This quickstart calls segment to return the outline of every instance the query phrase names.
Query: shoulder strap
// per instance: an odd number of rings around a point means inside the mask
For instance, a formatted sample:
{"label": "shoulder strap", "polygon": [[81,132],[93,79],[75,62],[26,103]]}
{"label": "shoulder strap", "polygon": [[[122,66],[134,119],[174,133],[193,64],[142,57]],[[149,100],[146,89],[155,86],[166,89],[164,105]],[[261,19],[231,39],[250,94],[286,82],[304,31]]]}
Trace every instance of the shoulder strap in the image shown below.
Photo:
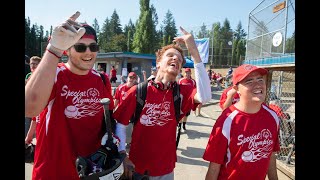
{"label": "shoulder strap", "polygon": [[136,110],[132,118],[132,121],[135,125],[137,121],[140,116],[141,113],[144,106],[147,92],[147,89],[148,81],[144,82],[142,82],[137,85],[136,96]]}
{"label": "shoulder strap", "polygon": [[176,121],[179,122],[180,112],[181,106],[180,108],[181,104],[180,89],[179,85],[180,84],[176,83],[173,89],[173,98],[174,102],[175,112]]}
{"label": "shoulder strap", "polygon": [[104,84],[105,86],[106,84],[106,80],[104,74],[103,74],[99,72],[99,73]]}

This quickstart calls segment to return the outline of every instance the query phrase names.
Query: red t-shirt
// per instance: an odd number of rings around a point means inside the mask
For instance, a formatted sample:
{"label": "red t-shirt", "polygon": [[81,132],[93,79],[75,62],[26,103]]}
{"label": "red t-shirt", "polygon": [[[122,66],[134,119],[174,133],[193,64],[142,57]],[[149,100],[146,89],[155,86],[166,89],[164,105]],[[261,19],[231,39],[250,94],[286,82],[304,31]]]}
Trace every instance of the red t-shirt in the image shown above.
{"label": "red t-shirt", "polygon": [[117,87],[116,90],[114,97],[114,99],[115,99],[119,100],[118,104],[119,106],[126,97],[127,95],[127,91],[132,87],[128,87],[126,83],[124,84],[122,84]]}
{"label": "red t-shirt", "polygon": [[[220,103],[219,101],[220,105],[219,103],[221,109],[223,109],[223,105],[225,102],[227,98],[227,92],[232,88],[234,87],[231,86],[229,87],[223,91],[220,97]],[[232,100],[232,104],[234,104],[240,100],[240,97],[238,93],[235,93]]]}
{"label": "red t-shirt", "polygon": [[283,112],[281,108],[277,105],[273,104],[269,104],[269,107],[275,111],[278,116],[279,117],[283,119],[286,119],[287,118],[285,114]]}
{"label": "red t-shirt", "polygon": [[110,71],[111,77],[116,77],[117,72],[116,69],[111,69],[111,73]]}
{"label": "red t-shirt", "polygon": [[190,78],[192,79],[189,79],[185,77],[184,77],[180,79],[179,78],[178,84],[188,85],[192,87],[196,87],[196,83],[194,79]]}
{"label": "red t-shirt", "polygon": [[275,112],[267,106],[263,104],[258,112],[254,114],[245,113],[239,110],[233,105],[226,109],[218,118],[214,125],[205,151],[203,155],[204,160],[221,164],[220,172],[218,178],[220,180],[230,179],[235,180],[251,179],[254,180],[264,180],[269,166],[270,158],[272,153],[280,150],[278,135],[279,127],[279,119]]}
{"label": "red t-shirt", "polygon": [[57,69],[55,82],[47,105],[44,110],[40,113],[40,121],[37,125],[37,147],[35,151],[32,179],[44,179],[49,180],[66,179],[70,180],[79,179],[75,164],[76,156],[87,156],[95,152],[101,145],[101,139],[104,132],[100,131],[103,120],[103,107],[100,103],[101,99],[106,97],[110,99],[110,108],[113,108],[113,100],[111,94],[111,86],[109,93],[98,72],[92,69],[87,75],[77,75],[72,73],[63,63],[59,63]]}
{"label": "red t-shirt", "polygon": [[[132,134],[132,138],[129,156],[130,160],[135,164],[135,171],[142,174],[148,169],[150,176],[159,176],[164,175],[173,171],[177,159],[176,152],[176,132],[177,122],[175,118],[173,99],[173,94],[172,89],[165,90],[159,89],[152,85],[151,80],[147,87],[147,94],[144,108],[143,108],[138,121],[134,126]],[[127,96],[113,114],[113,116],[120,124],[128,125],[130,119],[136,108],[136,92],[137,86],[135,85],[128,91]],[[184,85],[180,85],[180,94],[182,98],[181,109],[184,115],[191,109],[195,109],[198,104],[194,102],[193,98],[196,93],[196,88],[190,88],[190,86]]]}

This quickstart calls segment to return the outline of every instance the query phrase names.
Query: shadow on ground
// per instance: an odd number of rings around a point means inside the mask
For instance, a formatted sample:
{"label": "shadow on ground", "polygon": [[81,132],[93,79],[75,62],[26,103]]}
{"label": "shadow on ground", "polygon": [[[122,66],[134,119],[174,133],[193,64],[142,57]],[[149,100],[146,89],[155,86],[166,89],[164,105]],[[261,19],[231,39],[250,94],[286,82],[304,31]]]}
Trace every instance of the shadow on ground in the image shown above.
{"label": "shadow on ground", "polygon": [[[210,125],[206,125],[201,123],[193,122],[187,122],[187,126],[186,127],[190,126],[189,125],[194,126],[198,126],[201,127],[199,126],[206,127],[213,127]],[[209,118],[210,118],[210,117],[206,117]],[[211,118],[211,119],[212,119],[213,118]]]}
{"label": "shadow on ground", "polygon": [[208,133],[204,133],[192,130],[188,130],[188,129],[185,131],[181,131],[181,135],[183,134],[187,134],[189,140],[190,139],[196,139],[205,138],[209,137],[210,134]]}
{"label": "shadow on ground", "polygon": [[[198,165],[206,167],[208,167],[209,164],[210,163],[202,159],[202,156],[204,152],[204,149],[196,148],[187,147],[187,150],[177,148],[179,149],[177,150],[181,150],[181,154],[185,156],[186,156],[186,157],[178,156],[177,162],[179,163],[193,165]],[[191,158],[199,158],[202,160],[196,160]],[[188,158],[186,158],[187,156]]]}

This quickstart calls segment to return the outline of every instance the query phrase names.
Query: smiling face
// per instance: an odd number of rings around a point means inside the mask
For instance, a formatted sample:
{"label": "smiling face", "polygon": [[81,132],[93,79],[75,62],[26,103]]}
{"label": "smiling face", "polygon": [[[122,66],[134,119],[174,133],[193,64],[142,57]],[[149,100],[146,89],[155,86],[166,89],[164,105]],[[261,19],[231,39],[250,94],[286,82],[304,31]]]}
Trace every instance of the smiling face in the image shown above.
{"label": "smiling face", "polygon": [[166,74],[170,76],[174,79],[178,74],[179,73],[182,66],[183,58],[181,54],[178,50],[174,48],[169,48],[171,49],[167,49],[162,55],[159,62],[157,64],[158,72]]}
{"label": "smiling face", "polygon": [[[90,69],[92,69],[96,59],[97,55],[98,52],[92,52],[89,47],[87,47],[85,51],[83,52],[77,52],[74,46],[70,47],[67,52],[68,53],[69,59],[67,63],[67,65],[72,72],[79,75],[84,75],[88,73]],[[82,38],[75,44],[85,44],[83,45],[89,46],[91,44],[96,44],[96,42],[94,39],[88,38]]]}
{"label": "smiling face", "polygon": [[241,81],[239,83],[237,87],[238,87],[238,92],[240,95],[240,99],[247,103],[256,103],[260,104],[265,101],[266,93],[266,75],[262,75],[258,72],[257,71],[253,71],[245,78]]}

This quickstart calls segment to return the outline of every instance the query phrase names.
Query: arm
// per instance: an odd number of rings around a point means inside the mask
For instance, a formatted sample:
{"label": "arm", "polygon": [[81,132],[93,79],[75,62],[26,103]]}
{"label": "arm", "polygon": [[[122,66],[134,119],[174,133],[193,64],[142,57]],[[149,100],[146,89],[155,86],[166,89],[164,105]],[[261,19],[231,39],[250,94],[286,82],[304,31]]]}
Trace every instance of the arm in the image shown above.
{"label": "arm", "polygon": [[128,127],[120,123],[117,123],[116,126],[116,130],[115,132],[117,136],[118,136],[120,140],[120,144],[118,149],[119,153],[124,154],[126,154],[126,156],[123,162],[124,164],[124,176],[127,178],[131,179],[132,175],[132,171],[134,170],[135,166],[129,158],[127,153],[126,152],[126,148],[125,144],[126,140],[126,128]]}
{"label": "arm", "polygon": [[268,179],[271,180],[278,180],[277,170],[276,163],[276,159],[275,152],[272,152],[270,159],[268,170],[267,175],[268,175]]}
{"label": "arm", "polygon": [[28,131],[27,135],[25,139],[25,144],[29,144],[31,143],[36,130],[36,121],[32,120]]}
{"label": "arm", "polygon": [[146,82],[147,81],[146,72],[147,71],[142,71],[143,75],[143,82]]}
{"label": "arm", "polygon": [[[80,13],[76,11],[68,20],[57,26],[54,29],[48,45],[44,54],[41,61],[36,69],[33,73],[25,87],[25,117],[33,117],[39,115],[46,105],[48,101],[55,82],[56,70],[59,60],[63,53],[63,51],[68,49],[80,39],[86,30],[74,21],[79,17]],[[73,26],[81,27],[77,31]]]}
{"label": "arm", "polygon": [[117,106],[119,102],[119,100],[118,99],[114,99],[114,105],[115,109],[114,107],[115,110]]}
{"label": "arm", "polygon": [[195,78],[197,86],[197,92],[194,97],[195,102],[198,103],[204,103],[208,102],[211,98],[211,90],[210,81],[206,71],[204,65],[201,60],[199,52],[194,40],[193,36],[182,28],[181,26],[180,28],[184,35],[179,37],[175,37],[173,42],[180,42],[185,43],[186,46],[188,50],[191,55],[191,58],[194,60]]}
{"label": "arm", "polygon": [[230,89],[227,93],[227,97],[225,101],[222,106],[222,110],[224,110],[230,106],[232,105],[234,95],[237,93],[237,89],[236,91],[235,86],[232,86],[234,87]]}
{"label": "arm", "polygon": [[205,179],[206,180],[217,180],[220,170],[221,165],[213,162],[210,162],[207,173]]}
{"label": "arm", "polygon": [[55,56],[47,51],[46,51],[42,59],[37,68],[26,84],[25,89],[25,116],[30,117],[32,117],[38,115],[43,110],[47,103],[49,99],[54,83],[56,72],[57,65],[59,61],[59,59]]}

